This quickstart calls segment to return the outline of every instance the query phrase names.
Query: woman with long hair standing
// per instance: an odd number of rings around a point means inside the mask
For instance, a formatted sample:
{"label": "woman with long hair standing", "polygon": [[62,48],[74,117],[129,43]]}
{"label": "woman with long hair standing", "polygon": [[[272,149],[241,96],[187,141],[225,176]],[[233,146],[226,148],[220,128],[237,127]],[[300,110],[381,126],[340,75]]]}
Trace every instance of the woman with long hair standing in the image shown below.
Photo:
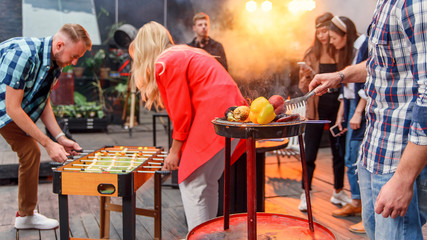
{"label": "woman with long hair standing", "polygon": [[[203,50],[183,45],[175,45],[167,29],[155,22],[150,22],[141,27],[130,47],[130,53],[134,60],[132,66],[132,75],[148,110],[153,106],[166,109],[173,124],[173,142],[163,166],[163,170],[173,170],[178,169],[178,181],[189,230],[210,219],[216,217],[218,205],[218,181],[224,169],[224,138],[215,134],[214,127],[211,121],[217,117],[223,116],[225,110],[231,106],[247,105],[235,82],[220,63],[213,57]],[[232,140],[232,149],[237,146],[238,140]]]}
{"label": "woman with long hair standing", "polygon": [[[329,26],[333,16],[329,11],[317,17],[315,22],[316,30],[314,42],[312,46],[307,50],[303,59],[306,64],[300,68],[300,77],[299,88],[304,93],[308,92],[308,86],[315,74],[333,72],[338,71],[337,58],[334,47],[329,44]],[[340,204],[343,206],[352,200],[343,192],[345,164],[344,163],[344,155],[345,137],[333,137],[329,132],[329,140],[333,158],[334,190],[330,200],[334,204]],[[306,118],[314,120],[320,119],[325,120],[330,120],[332,125],[335,124],[337,114],[339,107],[339,103],[338,99],[340,87],[330,89],[326,94],[319,97],[317,96],[310,98],[307,104]],[[307,124],[304,139],[309,185],[310,191],[315,166],[315,162],[324,129],[324,124]],[[307,206],[305,193],[301,193],[299,208],[302,212],[307,210]]]}

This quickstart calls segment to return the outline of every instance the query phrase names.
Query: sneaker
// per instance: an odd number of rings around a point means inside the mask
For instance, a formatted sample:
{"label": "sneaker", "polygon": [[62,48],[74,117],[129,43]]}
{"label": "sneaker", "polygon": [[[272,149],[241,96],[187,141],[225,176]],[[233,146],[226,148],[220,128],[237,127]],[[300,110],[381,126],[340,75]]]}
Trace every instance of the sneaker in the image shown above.
{"label": "sneaker", "polygon": [[43,230],[54,229],[58,227],[59,226],[59,222],[57,220],[48,218],[43,215],[38,213],[35,211],[33,215],[32,215],[21,217],[18,212],[16,215],[15,224],[15,228],[18,229],[38,229]]}
{"label": "sneaker", "polygon": [[[306,212],[307,210],[307,205],[305,192],[303,192],[300,197],[300,203],[298,207],[299,210],[303,212]],[[311,198],[311,194],[310,192],[310,196]]]}
{"label": "sneaker", "polygon": [[337,205],[341,204],[343,206],[347,205],[347,204],[352,202],[352,200],[347,196],[343,190],[338,193],[334,190],[333,194],[330,200],[332,203]]}

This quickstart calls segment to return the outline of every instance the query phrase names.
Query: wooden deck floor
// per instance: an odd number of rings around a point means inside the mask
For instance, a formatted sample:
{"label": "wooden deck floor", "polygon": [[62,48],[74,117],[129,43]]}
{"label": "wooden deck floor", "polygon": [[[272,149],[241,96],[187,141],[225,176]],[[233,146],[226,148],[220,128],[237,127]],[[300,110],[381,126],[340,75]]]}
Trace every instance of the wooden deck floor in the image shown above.
{"label": "wooden deck floor", "polygon": [[[280,167],[275,156],[269,156],[266,160],[266,212],[271,212],[296,216],[306,218],[306,214],[299,211],[297,207],[299,203],[301,170],[300,162],[295,158],[282,157]],[[332,193],[332,173],[329,149],[321,149],[313,182],[313,214],[315,221],[330,229],[335,235],[337,239],[367,239],[366,235],[353,234],[347,230],[350,225],[360,221],[359,217],[337,218],[331,217],[331,211],[339,208],[328,201]],[[70,231],[73,237],[84,238],[97,238],[99,234],[99,198],[88,196],[69,196],[70,226]],[[187,232],[183,208],[180,196],[179,190],[168,187],[162,187],[162,238],[168,240],[181,239],[185,238]],[[16,212],[17,186],[0,186],[0,193],[0,239],[4,240],[15,239],[16,232],[13,227],[14,217]],[[40,183],[39,188],[39,211],[49,217],[58,218],[58,203],[56,194],[52,193],[52,183]],[[136,216],[137,239],[146,240],[154,238],[154,223],[153,218]],[[137,191],[137,207],[148,208],[153,207],[153,180],[150,180]],[[34,230],[20,230],[20,239],[26,240],[39,239],[55,239],[54,231],[41,231],[39,236],[39,232]],[[110,238],[115,239],[122,239],[122,221],[120,213],[111,212]],[[348,184],[346,183],[346,190],[348,194]],[[116,197],[115,202],[120,201]],[[59,231],[57,231],[59,240]]]}

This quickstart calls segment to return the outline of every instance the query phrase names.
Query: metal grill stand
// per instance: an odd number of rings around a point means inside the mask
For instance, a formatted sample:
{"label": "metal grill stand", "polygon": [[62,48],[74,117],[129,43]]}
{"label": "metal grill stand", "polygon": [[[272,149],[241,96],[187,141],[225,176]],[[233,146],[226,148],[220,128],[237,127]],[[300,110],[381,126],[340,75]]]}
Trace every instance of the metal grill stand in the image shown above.
{"label": "metal grill stand", "polygon": [[217,119],[213,121],[215,128],[217,134],[225,137],[225,159],[224,182],[224,230],[229,229],[229,219],[230,215],[229,211],[230,191],[230,154],[231,138],[246,138],[247,140],[246,150],[247,156],[247,224],[248,240],[257,240],[257,224],[256,201],[256,153],[255,144],[257,139],[263,139],[298,136],[299,141],[303,174],[303,179],[307,204],[307,208],[309,228],[311,232],[314,232],[311,204],[308,183],[303,137],[303,133],[305,129],[305,123],[285,124],[277,124],[269,127],[266,125],[240,124],[228,124],[223,121]]}

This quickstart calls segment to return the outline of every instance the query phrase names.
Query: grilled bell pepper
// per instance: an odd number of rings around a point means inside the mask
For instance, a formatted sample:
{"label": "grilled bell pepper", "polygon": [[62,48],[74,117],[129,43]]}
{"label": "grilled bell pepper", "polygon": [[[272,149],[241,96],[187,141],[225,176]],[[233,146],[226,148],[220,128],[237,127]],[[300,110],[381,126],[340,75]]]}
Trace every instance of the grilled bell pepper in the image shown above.
{"label": "grilled bell pepper", "polygon": [[273,105],[269,103],[269,102],[266,98],[262,97],[258,97],[258,98],[254,100],[251,104],[249,117],[250,119],[253,123],[264,124],[270,123],[274,119],[276,115],[275,114]]}

